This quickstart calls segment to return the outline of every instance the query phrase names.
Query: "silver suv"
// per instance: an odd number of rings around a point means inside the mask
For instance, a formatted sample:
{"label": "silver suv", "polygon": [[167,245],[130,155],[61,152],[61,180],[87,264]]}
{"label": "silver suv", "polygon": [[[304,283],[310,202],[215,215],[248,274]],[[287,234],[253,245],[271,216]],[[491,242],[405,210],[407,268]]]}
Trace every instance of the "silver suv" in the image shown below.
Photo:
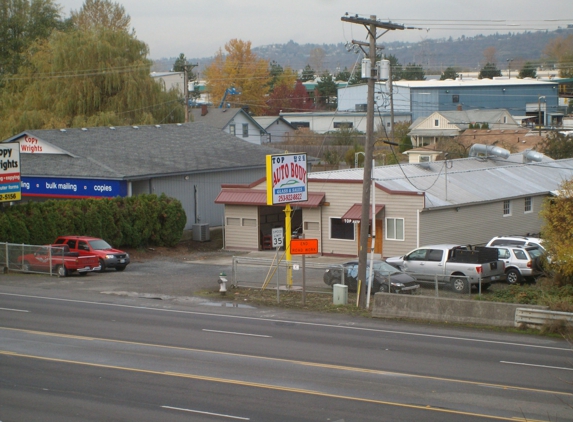
{"label": "silver suv", "polygon": [[543,251],[545,250],[542,239],[533,237],[521,236],[496,236],[489,241],[486,245],[486,247],[501,245],[510,245],[526,247],[529,246],[534,246],[539,248]]}
{"label": "silver suv", "polygon": [[490,245],[490,247],[498,249],[498,258],[504,261],[505,265],[506,277],[508,283],[513,284],[522,284],[526,281],[535,281],[536,277],[541,274],[541,258],[544,252],[540,247],[534,246],[530,246],[522,247],[508,244],[506,245]]}

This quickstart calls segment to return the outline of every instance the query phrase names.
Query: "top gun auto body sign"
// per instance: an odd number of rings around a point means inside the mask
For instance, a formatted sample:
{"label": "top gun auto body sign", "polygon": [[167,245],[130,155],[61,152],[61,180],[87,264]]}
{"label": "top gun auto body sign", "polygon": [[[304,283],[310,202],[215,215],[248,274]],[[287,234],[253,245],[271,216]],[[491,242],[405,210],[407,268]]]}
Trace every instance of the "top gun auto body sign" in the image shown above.
{"label": "top gun auto body sign", "polygon": [[307,158],[305,153],[293,154],[268,155],[266,159],[267,191],[267,205],[284,204],[307,201],[308,197]]}

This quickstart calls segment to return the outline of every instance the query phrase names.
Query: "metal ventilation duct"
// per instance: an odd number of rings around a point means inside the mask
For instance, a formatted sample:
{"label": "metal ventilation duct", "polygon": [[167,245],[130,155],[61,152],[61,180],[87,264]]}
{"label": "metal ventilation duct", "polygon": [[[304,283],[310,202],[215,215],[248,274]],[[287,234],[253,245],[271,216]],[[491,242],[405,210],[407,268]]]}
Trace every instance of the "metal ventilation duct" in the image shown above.
{"label": "metal ventilation duct", "polygon": [[525,150],[523,153],[523,163],[540,162],[541,162],[543,158],[543,154],[536,151],[530,150]]}
{"label": "metal ventilation duct", "polygon": [[486,158],[490,156],[501,157],[499,158],[507,159],[511,153],[508,150],[492,145],[474,144],[471,148],[469,152],[469,157],[485,156]]}

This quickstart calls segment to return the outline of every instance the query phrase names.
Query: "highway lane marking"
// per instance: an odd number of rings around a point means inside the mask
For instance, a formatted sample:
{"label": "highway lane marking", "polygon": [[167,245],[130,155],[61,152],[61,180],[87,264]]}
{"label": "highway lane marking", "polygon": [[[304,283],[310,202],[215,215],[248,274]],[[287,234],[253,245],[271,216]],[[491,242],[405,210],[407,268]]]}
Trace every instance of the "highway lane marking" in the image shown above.
{"label": "highway lane marking", "polygon": [[266,389],[277,391],[296,393],[338,399],[405,408],[468,416],[479,417],[487,419],[508,421],[535,422],[542,422],[540,421],[519,417],[507,417],[469,412],[458,410],[440,408],[429,405],[418,405],[355,397],[329,393],[319,391],[252,382],[182,373],[157,371],[101,364],[38,356],[15,353],[12,352],[0,351],[0,355],[42,360],[53,362],[73,364],[100,368],[142,373],[154,375],[160,375],[192,379],[197,380]]}
{"label": "highway lane marking", "polygon": [[546,365],[532,364],[516,362],[502,361],[499,362],[501,363],[515,365],[527,366],[543,368],[549,369],[553,369],[564,370],[573,371],[573,368],[561,367],[550,366]]}
{"label": "highway lane marking", "polygon": [[352,326],[305,322],[288,320],[231,315],[226,315],[193,311],[189,311],[169,309],[150,308],[143,306],[106,303],[69,299],[45,297],[41,296],[15,294],[11,293],[0,293],[0,295],[58,301],[74,303],[89,304],[110,307],[138,309],[159,312],[195,315],[224,318],[283,323],[289,323],[299,325],[322,327],[381,333],[442,339],[471,342],[512,346],[551,350],[565,351],[570,352],[571,348],[566,348],[550,346],[535,345],[520,343],[478,339],[431,334],[417,333],[373,328],[357,327]]}
{"label": "highway lane marking", "polygon": [[267,338],[272,338],[272,336],[264,335],[253,334],[236,332],[222,331],[218,330],[202,329],[202,331],[216,333],[228,334],[246,336],[260,337]]}
{"label": "highway lane marking", "polygon": [[[573,393],[522,387],[500,384],[488,383],[447,378],[425,375],[419,375],[389,371],[345,366],[278,358],[259,356],[235,353],[201,349],[136,342],[121,340],[77,336],[23,329],[0,327],[0,331],[4,330],[9,331],[20,332],[43,336],[59,337],[90,341],[97,341],[128,345],[143,346],[145,347],[184,351],[196,353],[205,353],[213,355],[236,357],[248,359],[261,360],[327,369],[387,376],[398,376],[444,382],[456,383],[477,386],[483,386],[502,389],[508,389],[527,392],[533,392],[556,395],[573,396]],[[0,354],[13,352],[0,350]]]}
{"label": "highway lane marking", "polygon": [[202,414],[207,415],[240,420],[245,420],[249,421],[251,419],[249,418],[241,417],[223,414],[208,412],[189,409],[173,407],[171,406],[161,406],[161,407],[166,409],[182,411],[186,412]]}
{"label": "highway lane marking", "polygon": [[31,311],[25,310],[16,309],[4,308],[0,308],[0,310],[4,311],[21,312],[28,313]]}

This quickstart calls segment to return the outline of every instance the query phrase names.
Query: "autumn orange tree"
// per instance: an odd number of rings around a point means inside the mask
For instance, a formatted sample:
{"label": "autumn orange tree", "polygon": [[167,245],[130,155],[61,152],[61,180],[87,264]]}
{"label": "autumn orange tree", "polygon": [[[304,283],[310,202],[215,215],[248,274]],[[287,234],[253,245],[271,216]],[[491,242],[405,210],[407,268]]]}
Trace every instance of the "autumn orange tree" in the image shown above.
{"label": "autumn orange tree", "polygon": [[266,108],[265,98],[269,91],[269,85],[271,78],[268,61],[260,58],[251,51],[251,42],[236,39],[232,39],[224,47],[226,54],[220,48],[212,63],[202,71],[214,104],[219,104],[228,88],[233,88],[240,93],[226,98],[226,102],[239,106],[247,106],[256,115],[263,115]]}
{"label": "autumn orange tree", "polygon": [[569,78],[573,77],[573,33],[565,37],[560,36],[550,41],[545,48],[544,53],[549,59],[557,62],[557,66],[559,69],[559,76],[563,78]]}

